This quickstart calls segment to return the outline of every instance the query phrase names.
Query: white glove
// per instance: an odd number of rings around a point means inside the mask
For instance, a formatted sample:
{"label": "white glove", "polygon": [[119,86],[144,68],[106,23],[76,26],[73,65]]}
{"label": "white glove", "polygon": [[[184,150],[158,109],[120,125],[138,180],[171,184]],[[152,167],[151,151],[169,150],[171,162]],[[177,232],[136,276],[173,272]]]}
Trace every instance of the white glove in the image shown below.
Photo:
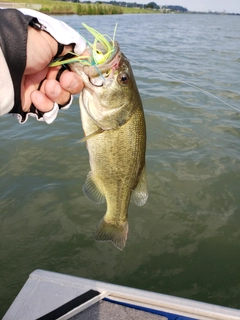
{"label": "white glove", "polygon": [[37,11],[30,9],[22,8],[24,9],[17,9],[20,11],[24,14],[29,16],[36,17],[38,20],[45,28],[44,30],[48,32],[50,34],[60,43],[65,44],[63,45],[68,45],[72,43],[75,43],[74,53],[81,54],[86,48],[86,42],[84,38],[76,31],[65,23],[59,20],[53,18],[47,15]]}

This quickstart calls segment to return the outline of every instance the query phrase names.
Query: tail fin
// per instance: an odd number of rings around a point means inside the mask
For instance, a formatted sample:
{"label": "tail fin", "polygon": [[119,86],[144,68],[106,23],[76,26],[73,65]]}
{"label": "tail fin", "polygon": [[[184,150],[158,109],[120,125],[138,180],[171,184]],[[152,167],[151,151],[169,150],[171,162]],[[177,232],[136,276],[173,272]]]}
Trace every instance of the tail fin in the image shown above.
{"label": "tail fin", "polygon": [[105,222],[104,217],[99,223],[95,235],[95,240],[100,241],[111,241],[118,249],[122,251],[124,248],[126,243],[128,232],[128,221],[125,222],[123,226],[119,227]]}

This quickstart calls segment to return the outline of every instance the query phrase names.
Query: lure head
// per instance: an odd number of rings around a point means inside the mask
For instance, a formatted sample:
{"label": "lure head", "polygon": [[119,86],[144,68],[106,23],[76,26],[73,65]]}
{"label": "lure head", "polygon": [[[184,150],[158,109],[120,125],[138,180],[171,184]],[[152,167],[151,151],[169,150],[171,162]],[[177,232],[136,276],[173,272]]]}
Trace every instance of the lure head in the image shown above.
{"label": "lure head", "polygon": [[89,56],[88,63],[86,60],[85,62],[73,60],[73,62],[70,66],[71,69],[80,75],[84,77],[84,73],[87,77],[92,78],[102,77],[103,80],[107,71],[117,67],[121,59],[121,54],[118,42],[114,42],[114,44],[111,43],[112,48],[111,52],[106,52],[106,48],[100,43],[98,43],[93,54],[93,52],[91,52],[91,48],[88,48]]}

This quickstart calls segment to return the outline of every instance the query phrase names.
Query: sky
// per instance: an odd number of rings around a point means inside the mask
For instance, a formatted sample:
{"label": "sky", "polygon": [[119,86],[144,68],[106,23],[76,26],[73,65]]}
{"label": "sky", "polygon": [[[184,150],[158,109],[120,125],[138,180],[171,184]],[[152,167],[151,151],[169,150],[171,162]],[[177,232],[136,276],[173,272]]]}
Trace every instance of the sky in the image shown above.
{"label": "sky", "polygon": [[[229,13],[240,13],[240,0],[134,0],[138,3],[141,3],[146,4],[153,1],[154,2],[161,6],[162,5],[178,5],[182,6],[186,8],[190,11],[205,11],[203,12],[214,11],[221,12],[225,11]],[[131,0],[125,0],[123,1],[130,2],[135,2]]]}

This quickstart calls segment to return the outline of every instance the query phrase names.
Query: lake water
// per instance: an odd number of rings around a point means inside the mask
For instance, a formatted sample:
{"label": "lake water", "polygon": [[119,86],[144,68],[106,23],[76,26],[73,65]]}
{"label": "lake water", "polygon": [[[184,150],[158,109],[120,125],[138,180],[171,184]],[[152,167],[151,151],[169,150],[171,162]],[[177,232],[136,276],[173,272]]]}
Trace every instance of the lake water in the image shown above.
{"label": "lake water", "polygon": [[[54,124],[46,125],[31,118],[26,124],[20,126],[14,117],[6,116],[0,118],[0,182],[0,317],[4,314],[32,271],[39,268],[188,298],[240,309],[240,113],[212,97],[183,83],[179,79],[205,90],[232,105],[240,109],[240,22],[238,16],[210,15],[155,15],[85,16],[57,16],[78,30],[84,30],[80,23],[84,22],[103,33],[112,36],[115,24],[118,23],[116,38],[120,43],[122,50],[130,59],[144,105],[147,125],[147,176],[149,188],[149,198],[146,205],[139,208],[134,203],[130,203],[129,216],[130,232],[125,250],[121,252],[110,243],[96,243],[92,236],[98,223],[105,212],[105,205],[97,205],[87,200],[81,191],[89,168],[87,151],[84,144],[75,143],[83,137],[77,97],[69,111],[61,112]],[[140,64],[148,65],[152,70]]]}

